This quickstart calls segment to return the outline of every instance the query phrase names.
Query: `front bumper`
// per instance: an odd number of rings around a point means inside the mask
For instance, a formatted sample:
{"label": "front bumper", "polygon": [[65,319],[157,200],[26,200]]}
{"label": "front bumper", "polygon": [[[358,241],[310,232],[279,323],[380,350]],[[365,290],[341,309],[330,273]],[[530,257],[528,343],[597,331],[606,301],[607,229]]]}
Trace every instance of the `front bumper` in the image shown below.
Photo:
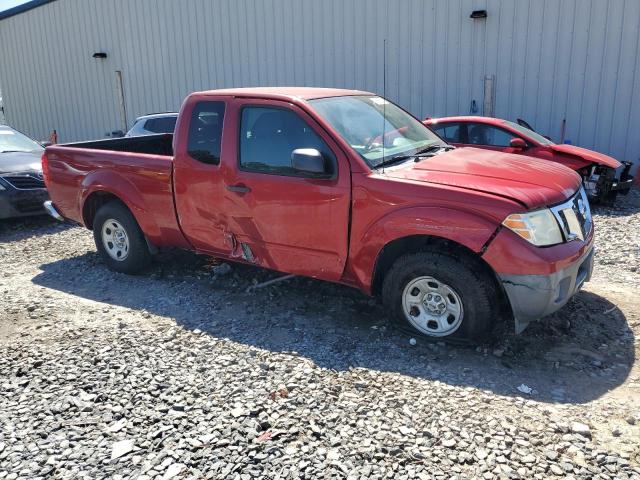
{"label": "front bumper", "polygon": [[612,181],[608,187],[608,191],[613,192],[627,193],[633,185],[634,181],[634,177],[630,177],[626,180]]}
{"label": "front bumper", "polygon": [[634,177],[630,175],[631,167],[634,165],[630,162],[622,162],[624,166],[623,170],[620,176],[620,180],[615,187],[615,190],[625,195],[629,192],[634,182]]}
{"label": "front bumper", "polygon": [[629,162],[623,162],[624,167],[619,177],[617,177],[617,173],[615,169],[607,167],[597,166],[593,167],[592,171],[589,177],[584,180],[585,186],[589,193],[590,197],[600,200],[613,200],[618,193],[625,195],[629,192],[634,182],[634,177],[630,175],[630,171],[632,164]]}
{"label": "front bumper", "polygon": [[591,278],[594,261],[594,249],[592,244],[588,251],[577,260],[565,267],[550,274],[533,274],[529,275],[503,274],[498,275],[511,305],[514,317],[516,333],[522,332],[530,322],[536,320],[552,313],[564,306],[573,295],[579,291],[583,284]]}
{"label": "front bumper", "polygon": [[46,214],[43,204],[49,197],[46,189],[19,190],[9,187],[5,190],[0,190],[0,219],[29,216]]}

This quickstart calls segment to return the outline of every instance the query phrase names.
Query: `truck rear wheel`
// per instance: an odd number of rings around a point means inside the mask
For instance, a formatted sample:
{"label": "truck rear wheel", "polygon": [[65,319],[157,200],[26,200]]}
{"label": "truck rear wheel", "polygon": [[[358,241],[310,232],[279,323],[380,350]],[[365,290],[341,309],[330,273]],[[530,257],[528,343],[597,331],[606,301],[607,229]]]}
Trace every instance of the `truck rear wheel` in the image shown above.
{"label": "truck rear wheel", "polygon": [[485,271],[469,259],[451,256],[441,252],[421,252],[405,255],[397,259],[385,276],[382,289],[383,301],[393,318],[413,332],[432,338],[479,341],[488,335],[495,319],[500,318],[500,300],[494,282]]}
{"label": "truck rear wheel", "polygon": [[138,273],[150,264],[151,256],[145,237],[133,215],[126,206],[116,200],[106,204],[99,209],[94,218],[93,227],[94,238],[97,249],[110,269],[123,273],[132,274]]}

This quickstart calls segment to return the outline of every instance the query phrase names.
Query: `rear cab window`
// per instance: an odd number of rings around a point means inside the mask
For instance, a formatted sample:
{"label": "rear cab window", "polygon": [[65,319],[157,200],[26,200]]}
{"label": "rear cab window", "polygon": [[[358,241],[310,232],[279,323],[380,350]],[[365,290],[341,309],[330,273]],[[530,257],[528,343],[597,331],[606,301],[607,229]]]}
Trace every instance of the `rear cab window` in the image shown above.
{"label": "rear cab window", "polygon": [[222,132],[225,107],[225,103],[221,101],[202,101],[195,104],[190,119],[188,137],[187,152],[190,157],[202,163],[216,165],[220,164],[220,159],[222,140]]}

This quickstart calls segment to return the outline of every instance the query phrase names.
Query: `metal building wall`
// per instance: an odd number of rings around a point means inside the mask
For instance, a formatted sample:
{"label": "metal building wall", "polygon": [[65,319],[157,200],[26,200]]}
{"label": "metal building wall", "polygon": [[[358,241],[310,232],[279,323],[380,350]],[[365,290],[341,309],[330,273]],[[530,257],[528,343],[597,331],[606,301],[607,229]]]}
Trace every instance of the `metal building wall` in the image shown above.
{"label": "metal building wall", "polygon": [[[495,75],[495,117],[527,119],[537,130],[559,139],[562,120],[566,118],[566,136],[572,143],[612,154],[620,159],[637,160],[640,155],[640,136],[634,131],[640,120],[640,0],[135,0],[59,0],[0,21],[0,77],[7,122],[40,139],[56,128],[62,141],[96,138],[119,127],[119,103],[116,93],[115,70],[122,70],[128,123],[139,114],[178,109],[184,96],[192,91],[233,86],[278,85],[308,85],[356,88],[383,93],[383,39],[387,37],[387,96],[419,116],[467,114],[474,99],[482,112],[484,76]],[[470,12],[481,8],[489,11],[487,19],[470,20]],[[108,52],[107,60],[91,58],[98,51]]]}

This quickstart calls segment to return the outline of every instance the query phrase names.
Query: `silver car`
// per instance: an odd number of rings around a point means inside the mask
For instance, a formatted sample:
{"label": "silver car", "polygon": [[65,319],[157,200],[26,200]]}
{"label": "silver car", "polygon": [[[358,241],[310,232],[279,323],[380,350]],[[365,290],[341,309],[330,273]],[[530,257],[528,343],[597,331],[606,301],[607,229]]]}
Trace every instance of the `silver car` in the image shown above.
{"label": "silver car", "polygon": [[178,113],[172,112],[168,112],[166,113],[161,113],[145,115],[137,118],[132,128],[126,133],[126,137],[150,135],[168,133],[173,133],[178,115]]}

